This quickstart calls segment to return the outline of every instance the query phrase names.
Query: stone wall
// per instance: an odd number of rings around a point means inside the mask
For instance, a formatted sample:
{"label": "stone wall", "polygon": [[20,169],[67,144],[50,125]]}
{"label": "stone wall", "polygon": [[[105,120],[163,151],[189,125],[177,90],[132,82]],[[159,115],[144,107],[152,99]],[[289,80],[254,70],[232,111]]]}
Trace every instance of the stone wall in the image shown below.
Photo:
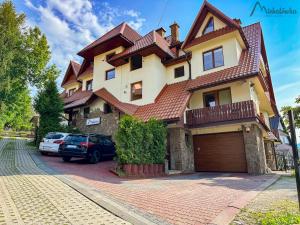
{"label": "stone wall", "polygon": [[170,153],[170,166],[172,170],[190,171],[194,171],[194,158],[193,145],[192,136],[190,132],[190,131],[180,127],[175,127],[177,128],[168,128],[169,145]]}
{"label": "stone wall", "polygon": [[[113,109],[112,113],[105,114],[99,109],[96,110],[91,112],[88,116],[88,118],[85,118],[81,115],[80,114],[76,120],[76,126],[81,132],[88,133],[97,133],[106,135],[111,136],[114,138],[114,135],[118,127],[118,121],[119,123],[120,114],[118,110]],[[100,124],[87,126],[86,124],[86,120],[92,118],[96,118],[98,117],[102,118]]]}
{"label": "stone wall", "polygon": [[270,168],[272,170],[276,170],[276,160],[274,143],[270,141],[265,141],[264,143],[265,149],[266,161],[268,168]]}
{"label": "stone wall", "polygon": [[265,174],[267,171],[266,158],[265,153],[263,136],[262,131],[256,124],[252,124],[249,131],[248,132],[245,126],[243,126],[243,132],[245,148],[246,156],[247,163],[248,173],[253,174]]}

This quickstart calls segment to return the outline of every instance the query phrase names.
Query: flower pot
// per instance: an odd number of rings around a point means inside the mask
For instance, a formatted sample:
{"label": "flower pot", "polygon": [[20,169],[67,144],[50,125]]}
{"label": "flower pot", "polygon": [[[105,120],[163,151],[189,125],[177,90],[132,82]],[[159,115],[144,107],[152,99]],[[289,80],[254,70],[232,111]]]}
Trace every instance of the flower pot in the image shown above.
{"label": "flower pot", "polygon": [[154,176],[160,175],[159,174],[159,168],[158,164],[153,164]]}
{"label": "flower pot", "polygon": [[164,174],[164,164],[159,164],[158,166],[159,170],[159,174],[162,175]]}
{"label": "flower pot", "polygon": [[127,176],[130,176],[131,174],[131,164],[126,164],[124,165],[123,166],[123,170]]}
{"label": "flower pot", "polygon": [[154,176],[154,164],[148,164],[148,168],[149,176]]}
{"label": "flower pot", "polygon": [[132,164],[131,167],[131,175],[133,176],[137,176],[138,174],[138,165],[134,164]]}
{"label": "flower pot", "polygon": [[143,165],[141,164],[142,165],[138,165],[138,176],[143,176],[144,175],[143,172]]}
{"label": "flower pot", "polygon": [[149,176],[149,164],[144,164],[143,167],[143,173],[145,176]]}

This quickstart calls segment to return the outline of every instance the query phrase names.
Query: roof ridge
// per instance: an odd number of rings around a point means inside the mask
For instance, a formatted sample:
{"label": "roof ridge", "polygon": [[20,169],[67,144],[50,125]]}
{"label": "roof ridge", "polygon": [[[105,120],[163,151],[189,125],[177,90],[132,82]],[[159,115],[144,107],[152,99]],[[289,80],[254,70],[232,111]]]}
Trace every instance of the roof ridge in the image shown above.
{"label": "roof ridge", "polygon": [[119,25],[122,25],[120,32],[123,36],[123,33],[127,24],[125,23],[127,22],[123,22]]}

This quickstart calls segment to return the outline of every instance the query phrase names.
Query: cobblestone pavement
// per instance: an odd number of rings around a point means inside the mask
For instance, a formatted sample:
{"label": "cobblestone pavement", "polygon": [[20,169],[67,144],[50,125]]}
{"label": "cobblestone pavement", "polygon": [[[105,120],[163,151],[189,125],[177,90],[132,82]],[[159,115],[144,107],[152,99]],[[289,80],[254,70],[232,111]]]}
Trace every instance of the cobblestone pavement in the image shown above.
{"label": "cobblestone pavement", "polygon": [[115,164],[111,161],[101,162],[97,164],[89,164],[85,163],[81,160],[75,160],[65,164],[59,157],[47,156],[38,156],[49,166],[57,170],[71,178],[84,184],[91,186],[120,204],[131,210],[141,214],[148,219],[159,224],[195,225],[208,224],[212,221],[230,204],[237,201],[245,196],[249,192],[253,191],[274,176],[251,176],[247,174],[195,173],[196,174],[146,179],[126,179],[117,177],[108,171]]}
{"label": "cobblestone pavement", "polygon": [[25,147],[25,141],[19,140],[14,140],[2,139],[0,142],[0,224],[32,224],[36,225],[43,224],[82,224],[86,225],[91,224],[129,224],[107,211],[88,199],[53,176],[49,175],[37,167]]}

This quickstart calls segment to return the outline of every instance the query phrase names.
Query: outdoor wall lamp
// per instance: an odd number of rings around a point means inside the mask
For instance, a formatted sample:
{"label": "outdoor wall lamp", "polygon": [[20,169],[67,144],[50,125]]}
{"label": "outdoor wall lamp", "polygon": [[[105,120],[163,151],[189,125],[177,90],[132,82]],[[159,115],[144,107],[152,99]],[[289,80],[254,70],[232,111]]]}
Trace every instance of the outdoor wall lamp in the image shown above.
{"label": "outdoor wall lamp", "polygon": [[250,128],[249,126],[246,126],[245,129],[247,133],[249,133],[251,129]]}

